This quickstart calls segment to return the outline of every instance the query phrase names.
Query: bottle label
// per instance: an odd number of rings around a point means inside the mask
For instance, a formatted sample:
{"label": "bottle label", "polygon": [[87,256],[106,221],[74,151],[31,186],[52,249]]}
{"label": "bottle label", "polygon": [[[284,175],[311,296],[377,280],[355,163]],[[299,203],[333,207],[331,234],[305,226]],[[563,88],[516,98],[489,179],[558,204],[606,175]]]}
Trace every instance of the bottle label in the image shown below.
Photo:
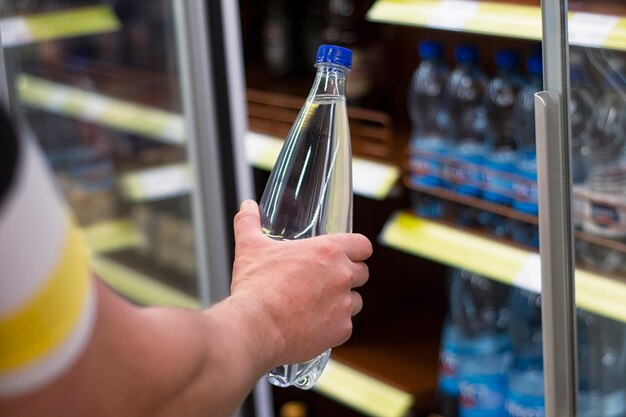
{"label": "bottle label", "polygon": [[413,146],[411,150],[410,164],[412,181],[415,185],[427,187],[434,187],[441,186],[442,182],[442,170],[441,155],[438,150],[421,147]]}
{"label": "bottle label", "polygon": [[525,395],[515,392],[509,391],[505,404],[506,417],[545,417],[544,398],[535,396]]}
{"label": "bottle label", "polygon": [[486,375],[464,375],[459,385],[460,393],[460,417],[483,417],[502,416],[504,413],[504,406],[507,378],[506,374],[501,373]]}
{"label": "bottle label", "polygon": [[454,344],[446,343],[442,348],[439,357],[440,361],[439,376],[439,389],[444,393],[448,395],[455,396],[459,395],[459,382],[458,378],[459,372],[459,368],[461,361],[459,349]]}
{"label": "bottle label", "polygon": [[461,194],[477,195],[480,191],[483,180],[483,173],[477,156],[466,156],[464,157],[453,157],[446,159],[442,167],[444,180],[452,185],[455,190]]}
{"label": "bottle label", "polygon": [[587,232],[610,238],[621,238],[626,236],[626,204],[624,204],[624,198],[618,195],[613,195],[606,193],[593,192],[589,191],[586,195],[587,199],[584,204],[583,213],[583,227]]}
{"label": "bottle label", "polygon": [[496,166],[492,166],[484,169],[483,178],[483,187],[485,191],[485,198],[488,200],[504,204],[509,203],[515,194],[513,189],[514,179],[510,172],[512,167],[508,168],[509,169]]}

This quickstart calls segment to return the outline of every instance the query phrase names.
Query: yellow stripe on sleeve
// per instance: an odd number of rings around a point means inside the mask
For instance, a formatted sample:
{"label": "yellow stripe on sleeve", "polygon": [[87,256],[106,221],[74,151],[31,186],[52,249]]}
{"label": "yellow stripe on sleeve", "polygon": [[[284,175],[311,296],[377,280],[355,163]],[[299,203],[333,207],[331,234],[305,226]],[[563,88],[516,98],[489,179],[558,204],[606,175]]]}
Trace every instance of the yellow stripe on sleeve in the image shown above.
{"label": "yellow stripe on sleeve", "polygon": [[44,358],[51,352],[59,348],[72,333],[87,308],[90,293],[89,254],[82,236],[73,221],[67,218],[66,237],[63,250],[56,266],[41,289],[19,308],[7,317],[0,317],[0,374],[14,370]]}

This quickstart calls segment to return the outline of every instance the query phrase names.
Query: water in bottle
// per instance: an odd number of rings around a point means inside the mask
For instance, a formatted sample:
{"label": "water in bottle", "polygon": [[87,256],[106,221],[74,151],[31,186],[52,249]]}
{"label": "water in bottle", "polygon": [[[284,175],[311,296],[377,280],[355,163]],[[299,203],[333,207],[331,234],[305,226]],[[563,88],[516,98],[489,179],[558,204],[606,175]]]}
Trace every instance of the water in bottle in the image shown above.
{"label": "water in bottle", "polygon": [[577,328],[578,348],[579,413],[578,417],[623,417],[626,413],[626,325],[611,319],[593,314],[579,309],[577,313],[578,324]]}
{"label": "water in bottle", "polygon": [[[321,45],[316,60],[317,73],[311,90],[286,139],[269,179],[260,202],[261,220],[264,233],[275,239],[301,239],[329,233],[350,232],[352,228],[352,191],[351,148],[345,94],[346,78],[351,66],[351,50],[331,45]],[[283,387],[294,385],[302,389],[309,389],[314,385],[331,355],[329,350],[315,358],[302,364],[290,364],[277,367],[270,372],[269,380],[272,384]]]}
{"label": "water in bottle", "polygon": [[460,334],[460,358],[458,370],[459,416],[467,417],[501,416],[504,411],[504,402],[506,393],[507,373],[511,359],[511,349],[508,329],[510,317],[507,304],[507,295],[510,287],[466,271],[461,271],[453,280],[450,293],[450,319],[457,327]]}
{"label": "water in bottle", "polygon": [[456,66],[450,75],[447,85],[448,99],[448,112],[450,123],[451,158],[443,166],[445,180],[450,183],[453,189],[459,194],[476,197],[480,196],[482,179],[481,166],[485,152],[484,130],[485,126],[485,113],[483,103],[483,96],[487,80],[483,72],[478,65],[478,51],[474,46],[464,46],[456,47],[455,54]]}
{"label": "water in bottle", "polygon": [[[586,186],[586,198],[583,214],[583,230],[587,233],[606,238],[618,240],[626,240],[626,161],[625,157],[626,131],[626,100],[614,90],[608,89],[596,104],[586,130],[586,146],[589,151],[589,165]],[[623,268],[625,258],[622,253],[603,247],[587,244],[578,253],[581,259],[590,266],[606,271],[612,272]]]}
{"label": "water in bottle", "polygon": [[512,203],[513,199],[512,181],[511,174],[515,169],[516,153],[516,144],[514,138],[515,128],[514,107],[518,93],[522,87],[523,81],[518,71],[519,61],[518,54],[513,50],[501,50],[496,53],[495,61],[497,73],[495,77],[488,82],[484,97],[487,123],[486,135],[487,151],[485,166],[483,198],[488,201],[508,205]]}
{"label": "water in bottle", "polygon": [[521,288],[513,288],[509,300],[511,319],[510,332],[513,349],[513,360],[508,375],[508,388],[505,407],[507,417],[545,417],[544,394],[541,314],[541,295]]}
{"label": "water in bottle", "polygon": [[[411,168],[411,180],[416,186],[429,188],[443,186],[442,177],[441,161],[447,150],[448,127],[449,123],[445,106],[445,86],[449,72],[442,60],[442,50],[440,42],[424,41],[419,44],[418,52],[422,61],[412,75],[407,95],[407,105],[412,127],[410,144],[411,148],[410,164]],[[412,197],[413,205],[417,213],[422,216],[435,218],[442,217],[444,210],[444,203],[438,198],[423,193],[413,192]]]}
{"label": "water in bottle", "polygon": [[[535,138],[535,120],[534,95],[543,89],[542,74],[542,63],[541,54],[530,55],[527,62],[528,80],[517,96],[513,110],[514,124],[514,139],[516,143],[517,150],[512,188],[514,199],[512,203],[513,208],[522,213],[538,216],[537,168]],[[512,239],[518,243],[534,248],[538,248],[539,242],[538,225],[516,220],[511,222],[511,231]]]}

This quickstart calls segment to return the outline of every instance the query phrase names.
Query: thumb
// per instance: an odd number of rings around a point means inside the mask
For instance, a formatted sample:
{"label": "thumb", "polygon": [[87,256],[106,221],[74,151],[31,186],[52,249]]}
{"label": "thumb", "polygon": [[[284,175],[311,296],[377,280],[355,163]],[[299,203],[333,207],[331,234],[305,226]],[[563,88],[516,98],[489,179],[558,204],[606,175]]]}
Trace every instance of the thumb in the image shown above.
{"label": "thumb", "polygon": [[262,234],[261,229],[259,207],[255,201],[248,198],[241,203],[240,210],[235,216],[234,221],[234,230],[235,242],[237,243],[242,241]]}

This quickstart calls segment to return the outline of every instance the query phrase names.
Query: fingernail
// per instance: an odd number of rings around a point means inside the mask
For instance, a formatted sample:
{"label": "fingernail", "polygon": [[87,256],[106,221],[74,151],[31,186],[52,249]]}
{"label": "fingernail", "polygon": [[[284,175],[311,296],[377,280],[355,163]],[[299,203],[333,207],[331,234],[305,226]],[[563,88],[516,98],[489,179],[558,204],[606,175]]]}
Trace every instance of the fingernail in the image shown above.
{"label": "fingernail", "polygon": [[243,201],[240,206],[240,210],[253,209],[256,204],[253,200],[247,199]]}

